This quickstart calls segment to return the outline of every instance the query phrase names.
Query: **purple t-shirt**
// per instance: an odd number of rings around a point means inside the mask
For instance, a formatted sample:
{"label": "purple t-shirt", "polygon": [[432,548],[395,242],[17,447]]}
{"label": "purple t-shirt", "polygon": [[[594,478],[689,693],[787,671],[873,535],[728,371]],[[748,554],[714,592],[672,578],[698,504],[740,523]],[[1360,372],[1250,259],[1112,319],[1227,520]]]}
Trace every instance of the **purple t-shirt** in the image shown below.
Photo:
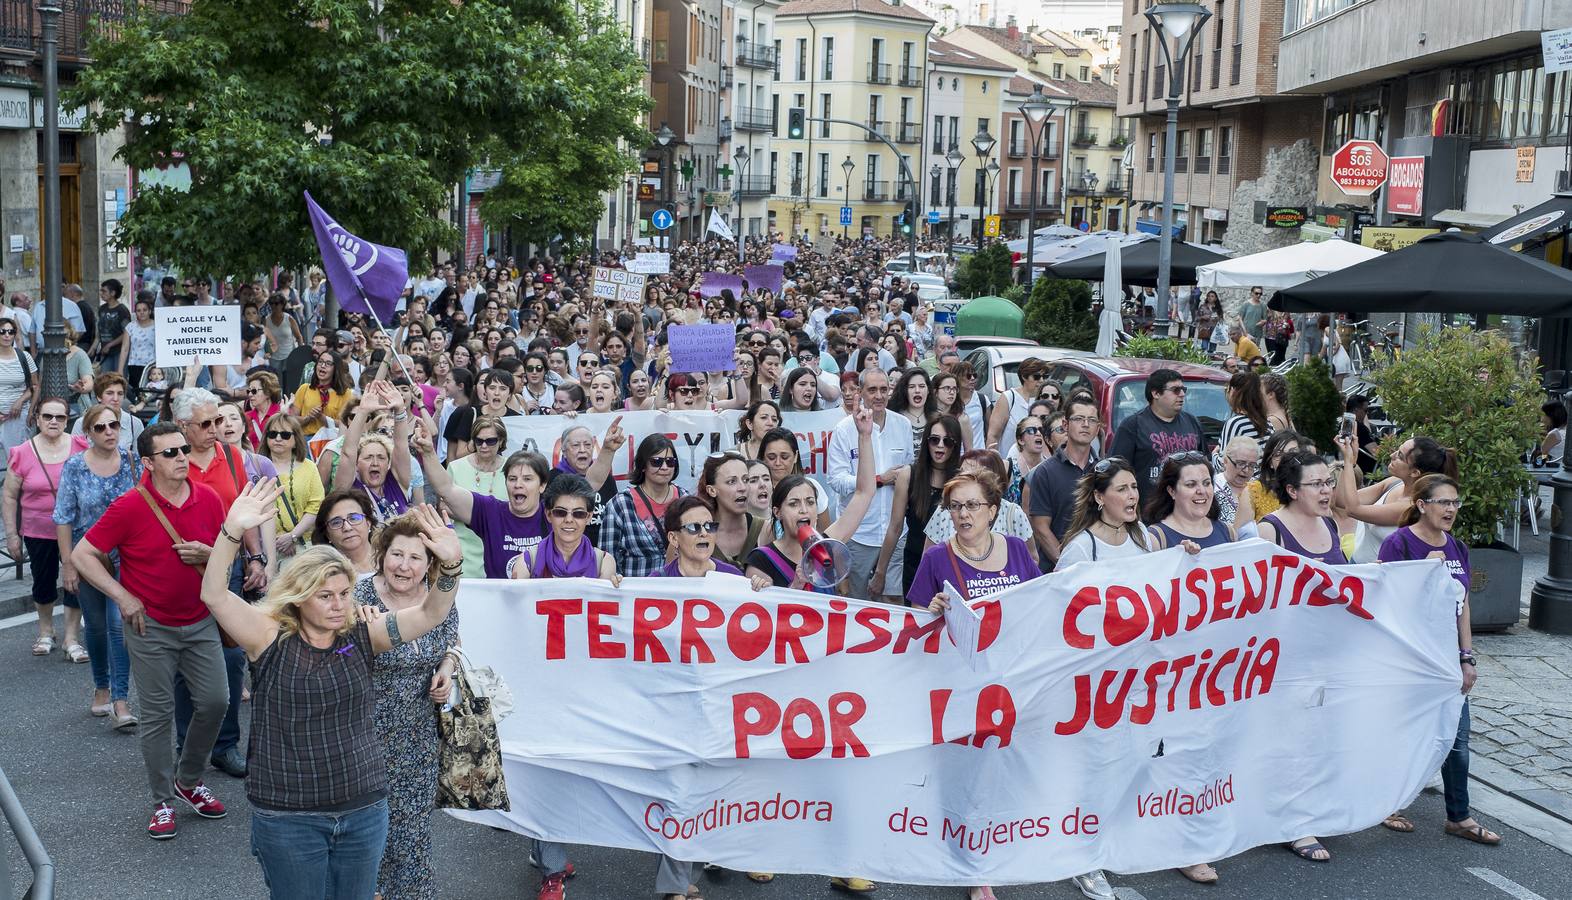
{"label": "purple t-shirt", "polygon": [[[662,577],[687,577],[680,570],[679,566],[680,560],[674,559],[659,571],[658,575]],[[721,574],[742,575],[741,571],[735,567],[719,560],[712,560],[715,567],[714,571]]]}
{"label": "purple t-shirt", "polygon": [[959,590],[965,592],[968,601],[976,601],[1012,586],[1036,578],[1042,574],[1037,564],[1032,560],[1028,545],[1019,538],[999,535],[1007,544],[1007,560],[1001,571],[986,571],[975,568],[963,556],[954,556],[965,585],[956,582],[955,568],[951,562],[948,542],[929,548],[924,554],[913,578],[907,597],[910,606],[926,609],[931,601],[941,590],[945,581],[949,581]]}
{"label": "purple t-shirt", "polygon": [[543,503],[534,515],[522,518],[512,513],[507,502],[485,494],[471,492],[473,506],[470,527],[482,541],[484,571],[487,578],[508,578],[507,564],[514,557],[525,550],[534,548],[549,532]]}
{"label": "purple t-shirt", "polygon": [[[1440,553],[1448,572],[1463,585],[1465,598],[1470,587],[1470,571],[1467,548],[1450,534],[1445,534],[1445,544],[1441,547],[1435,547],[1422,540],[1407,526],[1403,526],[1386,538],[1379,549],[1377,559],[1381,562],[1427,559],[1433,553]],[[1457,600],[1456,615],[1460,616],[1463,610],[1463,599]]]}

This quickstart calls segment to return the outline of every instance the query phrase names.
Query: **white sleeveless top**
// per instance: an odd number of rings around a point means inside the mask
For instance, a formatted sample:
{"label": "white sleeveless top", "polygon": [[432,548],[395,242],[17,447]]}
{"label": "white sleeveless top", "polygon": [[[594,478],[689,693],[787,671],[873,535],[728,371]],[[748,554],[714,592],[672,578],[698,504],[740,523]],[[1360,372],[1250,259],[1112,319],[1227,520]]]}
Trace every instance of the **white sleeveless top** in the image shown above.
{"label": "white sleeveless top", "polygon": [[[1377,561],[1380,548],[1385,539],[1397,530],[1397,526],[1380,526],[1362,522],[1357,523],[1355,543],[1352,561],[1356,563],[1373,563]],[[1400,496],[1406,488],[1404,484],[1399,480],[1381,494],[1375,503],[1383,505],[1395,496]]]}

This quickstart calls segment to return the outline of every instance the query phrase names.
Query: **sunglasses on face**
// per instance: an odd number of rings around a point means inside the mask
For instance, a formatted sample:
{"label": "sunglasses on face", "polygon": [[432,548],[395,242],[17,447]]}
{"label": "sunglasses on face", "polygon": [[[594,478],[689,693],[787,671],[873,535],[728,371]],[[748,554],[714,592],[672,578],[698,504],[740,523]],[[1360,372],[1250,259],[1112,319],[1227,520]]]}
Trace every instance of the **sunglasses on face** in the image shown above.
{"label": "sunglasses on face", "polygon": [[195,421],[195,420],[185,423],[187,427],[192,427],[197,429],[204,430],[214,427],[220,420],[216,418],[212,418],[207,420]]}
{"label": "sunglasses on face", "polygon": [[527,366],[523,369],[528,374],[541,374],[544,370],[543,366]]}
{"label": "sunglasses on face", "polygon": [[928,444],[935,447],[953,447],[957,445],[957,439],[953,437],[945,435],[930,435],[927,440]]}
{"label": "sunglasses on face", "polygon": [[0,336],[14,336],[17,334],[17,330],[13,328],[7,328],[5,329],[0,329]]}
{"label": "sunglasses on face", "polygon": [[668,468],[675,469],[678,465],[678,459],[674,456],[658,456],[650,459],[647,465],[652,468]]}
{"label": "sunglasses on face", "polygon": [[346,530],[351,527],[356,526],[366,521],[366,515],[362,513],[357,512],[343,516],[335,517],[327,521],[327,527],[332,530]]}
{"label": "sunglasses on face", "polygon": [[269,430],[266,434],[267,439],[272,440],[293,440],[294,436],[293,432],[287,431],[277,431]]}
{"label": "sunglasses on face", "polygon": [[588,509],[581,508],[569,509],[561,507],[553,507],[550,511],[550,515],[556,519],[563,520],[571,518],[577,521],[587,521],[591,515]]}
{"label": "sunglasses on face", "polygon": [[500,435],[487,438],[475,438],[473,442],[476,446],[485,447],[490,447],[499,444],[501,440]]}
{"label": "sunglasses on face", "polygon": [[1041,435],[1043,430],[1039,427],[1033,426],[1029,426],[1023,429],[1023,435]]}
{"label": "sunglasses on face", "polygon": [[39,413],[39,419],[44,422],[55,422],[57,421],[64,422],[68,417],[64,414],[53,414]]}
{"label": "sunglasses on face", "polygon": [[679,530],[691,536],[696,536],[702,533],[707,534],[713,534],[717,532],[719,527],[718,523],[714,521],[694,523],[686,523],[679,526]]}
{"label": "sunglasses on face", "polygon": [[161,450],[155,451],[156,455],[172,460],[182,456],[189,455],[192,447],[188,444],[179,446],[167,448]]}
{"label": "sunglasses on face", "polygon": [[685,386],[676,388],[678,393],[685,396],[696,396],[701,390],[697,387]]}
{"label": "sunglasses on face", "polygon": [[96,424],[92,426],[92,430],[96,433],[102,434],[111,432],[115,432],[119,430],[121,426],[120,422],[116,421],[110,421]]}

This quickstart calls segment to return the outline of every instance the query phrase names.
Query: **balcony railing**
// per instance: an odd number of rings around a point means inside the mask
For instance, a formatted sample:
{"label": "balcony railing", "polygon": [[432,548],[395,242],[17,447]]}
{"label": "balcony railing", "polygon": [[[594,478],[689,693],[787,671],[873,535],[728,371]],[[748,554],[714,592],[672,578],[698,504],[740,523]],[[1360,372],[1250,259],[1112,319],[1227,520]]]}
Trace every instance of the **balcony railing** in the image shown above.
{"label": "balcony railing", "polygon": [[1102,193],[1107,196],[1122,196],[1128,192],[1128,182],[1122,177],[1114,177],[1104,183]]}
{"label": "balcony railing", "polygon": [[734,69],[732,66],[722,65],[721,70],[721,88],[729,88],[733,86],[735,82]]}
{"label": "balcony railing", "polygon": [[[1005,205],[1006,211],[1026,213],[1030,211],[1031,199],[1028,193],[1023,192],[1019,196],[1007,198]],[[1062,207],[1057,195],[1051,197],[1047,196],[1038,197],[1037,210],[1039,215],[1046,213],[1059,211]]]}
{"label": "balcony railing", "polygon": [[895,182],[895,187],[893,199],[898,202],[902,202],[916,198],[915,190],[912,184],[903,179]]}
{"label": "balcony railing", "polygon": [[869,119],[864,123],[869,130],[887,140],[891,135],[890,122],[886,120],[877,120]]}
{"label": "balcony railing", "polygon": [[1007,154],[1009,157],[1016,158],[1024,157],[1028,155],[1029,142],[1024,140],[1012,139],[1008,145]]}
{"label": "balcony railing", "polygon": [[725,141],[731,138],[734,132],[733,121],[729,118],[723,118],[720,122],[718,128],[718,136],[720,141]]}
{"label": "balcony railing", "polygon": [[758,69],[774,69],[776,65],[776,58],[773,46],[742,43],[738,48],[736,62],[739,66]]}
{"label": "balcony railing", "polygon": [[773,129],[773,116],[771,111],[766,109],[752,109],[738,106],[734,111],[734,123],[736,131],[757,132],[767,132]]}
{"label": "balcony railing", "polygon": [[1056,160],[1060,158],[1062,154],[1062,149],[1057,140],[1046,142],[1041,153],[1041,158],[1047,160]]}
{"label": "balcony railing", "polygon": [[923,83],[923,70],[921,66],[903,65],[898,67],[899,77],[898,75],[899,85],[905,87],[920,87]]}
{"label": "balcony railing", "polygon": [[[66,5],[59,18],[59,55],[65,61],[84,60],[94,20],[98,20],[99,31],[108,36],[118,35],[120,23],[139,8],[158,13],[176,15],[185,13],[189,8],[188,0],[77,0]],[[0,0],[0,48],[38,53],[42,50],[42,16],[35,10],[36,0]]]}
{"label": "balcony railing", "polygon": [[1129,145],[1134,140],[1134,134],[1132,129],[1121,129],[1112,133],[1109,137],[1108,146],[1117,149],[1121,149]]}
{"label": "balcony railing", "polygon": [[882,181],[865,181],[863,187],[862,195],[864,201],[877,202],[883,202],[889,200],[889,183]]}
{"label": "balcony railing", "polygon": [[891,65],[874,62],[869,64],[868,83],[873,84],[887,85],[891,83]]}
{"label": "balcony railing", "polygon": [[899,124],[896,141],[899,143],[920,144],[922,139],[921,136],[922,129],[920,124],[913,122],[903,122]]}
{"label": "balcony railing", "polygon": [[774,186],[771,179],[768,175],[754,175],[756,176],[739,177],[734,179],[735,189],[738,196],[742,198],[755,198],[767,196],[774,192]]}
{"label": "balcony railing", "polygon": [[1080,129],[1072,137],[1071,142],[1072,146],[1081,147],[1089,147],[1098,145],[1098,129]]}

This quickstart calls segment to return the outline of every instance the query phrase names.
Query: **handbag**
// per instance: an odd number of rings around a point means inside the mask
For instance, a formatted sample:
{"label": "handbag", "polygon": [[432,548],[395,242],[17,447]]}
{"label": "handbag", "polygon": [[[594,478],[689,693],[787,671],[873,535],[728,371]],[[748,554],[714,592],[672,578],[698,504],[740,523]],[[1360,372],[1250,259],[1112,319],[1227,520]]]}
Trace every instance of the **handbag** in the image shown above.
{"label": "handbag", "polygon": [[[453,675],[457,701],[438,710],[439,753],[437,787],[437,807],[447,809],[482,810],[511,810],[503,770],[499,736],[492,706],[501,706],[505,694],[507,709],[513,708],[511,694],[491,670],[476,670],[461,649],[451,650],[459,664]],[[498,691],[493,697],[487,690]]]}

